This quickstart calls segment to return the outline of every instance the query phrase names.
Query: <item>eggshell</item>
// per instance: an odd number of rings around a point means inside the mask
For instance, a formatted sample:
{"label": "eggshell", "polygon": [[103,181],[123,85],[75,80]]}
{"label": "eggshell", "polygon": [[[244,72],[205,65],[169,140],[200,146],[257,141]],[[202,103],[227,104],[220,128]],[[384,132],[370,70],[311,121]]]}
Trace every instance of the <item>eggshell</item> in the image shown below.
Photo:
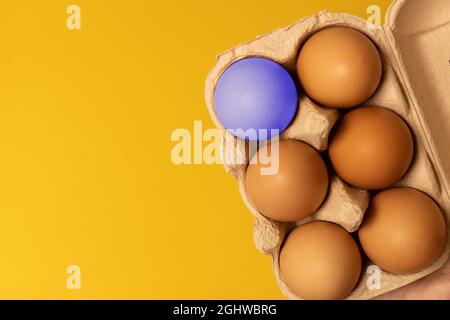
{"label": "eggshell", "polygon": [[359,279],[361,270],[361,256],[358,248],[352,237],[341,227],[332,223],[320,221],[316,221],[299,226],[291,232],[283,245],[280,255],[280,269],[283,280],[292,292],[304,299],[324,300],[337,299],[343,299],[349,295]]}
{"label": "eggshell", "polygon": [[214,105],[215,111],[222,125],[237,137],[247,140],[265,140],[275,135],[281,134],[289,125],[297,112],[298,102],[297,88],[290,74],[279,64],[269,59],[255,57],[251,57],[234,62],[224,71],[217,83],[214,95]]}
{"label": "eggshell", "polygon": [[377,48],[370,39],[360,32],[348,27],[330,27],[316,33],[308,39],[301,49],[297,63],[297,70],[300,81],[306,93],[313,99],[323,105],[336,108],[346,108],[358,105],[369,98],[376,90],[380,82],[382,74],[382,62]]}
{"label": "eggshell", "polygon": [[437,259],[444,247],[446,239],[446,224],[442,212],[436,203],[427,195],[417,190],[410,188],[395,188],[380,193],[374,197],[359,231],[359,238],[364,251],[371,260],[384,270],[394,273],[413,273],[421,270],[429,266]]}
{"label": "eggshell", "polygon": [[[249,199],[259,212],[271,219],[286,222],[293,222],[304,218],[314,213],[323,202],[328,190],[328,173],[324,162],[318,152],[306,143],[288,139],[266,145],[259,150],[251,160],[246,172],[245,186]],[[271,161],[269,166],[267,160],[270,156]]]}
{"label": "eggshell", "polygon": [[[218,56],[217,63],[211,71],[206,81],[205,96],[208,109],[214,123],[223,133],[227,135],[214,110],[213,95],[219,77],[228,66],[235,61],[246,57],[263,56],[278,62],[288,70],[294,70],[300,48],[311,35],[331,26],[348,26],[368,35],[380,50],[383,60],[383,71],[382,84],[366,104],[383,106],[402,116],[414,132],[415,152],[413,165],[406,174],[396,185],[413,187],[425,191],[436,200],[448,220],[450,216],[449,186],[450,168],[448,143],[449,127],[445,124],[450,120],[447,104],[449,96],[446,73],[442,65],[442,49],[450,43],[442,40],[448,32],[448,8],[450,4],[448,0],[431,1],[427,0],[395,0],[387,12],[386,24],[378,28],[373,28],[363,19],[344,13],[332,13],[324,11],[302,19],[289,26],[283,27],[232,48]],[[261,215],[249,201],[245,189],[245,176],[247,160],[245,164],[239,163],[225,164],[225,169],[237,179],[244,202],[254,217],[257,225],[255,237],[257,248],[264,248],[264,252],[271,254],[275,278],[284,295],[289,299],[301,299],[285,286],[279,268],[279,257],[281,246],[285,238],[285,228],[293,225],[289,223],[278,223]],[[409,284],[430,274],[440,268],[447,261],[450,248],[448,239],[447,246],[436,262],[420,272],[401,275],[382,270],[378,273],[378,269],[371,265],[367,269],[362,271],[360,280],[347,299],[369,299]],[[321,125],[315,116],[309,123],[294,121],[284,133],[314,129]],[[246,145],[234,138],[235,146],[229,154],[246,154]],[[304,136],[298,137],[294,135],[287,137],[305,141]],[[225,197],[218,205],[223,205],[229,200]],[[376,281],[380,279],[380,287],[373,288]],[[319,149],[311,140],[305,142]],[[340,210],[334,210],[336,216],[342,215]]]}
{"label": "eggshell", "polygon": [[380,189],[388,187],[399,180],[407,171],[413,159],[414,147],[413,137],[409,128],[403,119],[388,109],[371,106],[357,109],[343,116],[337,125],[329,147],[330,160],[338,175],[346,182],[356,187],[364,189]]}

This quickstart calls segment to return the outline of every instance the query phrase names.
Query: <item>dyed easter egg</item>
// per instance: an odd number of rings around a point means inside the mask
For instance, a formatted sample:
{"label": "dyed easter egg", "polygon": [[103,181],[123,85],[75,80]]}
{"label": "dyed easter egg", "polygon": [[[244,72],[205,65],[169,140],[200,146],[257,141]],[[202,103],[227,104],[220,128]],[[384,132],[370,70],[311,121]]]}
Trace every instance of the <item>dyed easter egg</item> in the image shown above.
{"label": "dyed easter egg", "polygon": [[298,97],[296,85],[288,72],[279,64],[269,59],[253,57],[240,60],[230,65],[221,76],[217,83],[214,95],[214,106],[216,114],[224,128],[239,138],[252,141],[265,140],[282,133],[292,121],[298,108]]}

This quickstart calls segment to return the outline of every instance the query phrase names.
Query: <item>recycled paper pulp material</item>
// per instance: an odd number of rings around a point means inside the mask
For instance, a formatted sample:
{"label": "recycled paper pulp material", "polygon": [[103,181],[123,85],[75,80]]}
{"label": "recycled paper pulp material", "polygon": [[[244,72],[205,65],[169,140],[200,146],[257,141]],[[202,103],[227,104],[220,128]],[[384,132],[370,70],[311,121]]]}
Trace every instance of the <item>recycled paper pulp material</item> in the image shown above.
{"label": "recycled paper pulp material", "polygon": [[[396,112],[409,124],[415,138],[415,158],[409,171],[395,186],[408,186],[421,190],[431,196],[439,205],[450,222],[450,144],[448,140],[450,136],[450,0],[427,0],[395,0],[387,13],[385,26],[378,28],[357,17],[343,13],[330,13],[325,11],[303,19],[285,28],[278,29],[247,43],[239,45],[218,56],[216,65],[208,75],[205,94],[208,108],[215,125],[223,131],[223,145],[227,159],[226,170],[236,178],[244,201],[255,219],[254,237],[257,249],[272,256],[274,275],[283,293],[290,299],[301,299],[287,288],[280,274],[279,263],[280,248],[288,232],[296,225],[317,219],[335,222],[351,232],[356,231],[360,225],[369,202],[369,195],[367,191],[352,188],[335,176],[330,177],[330,190],[322,207],[312,216],[296,223],[281,223],[266,218],[255,209],[247,197],[244,185],[246,168],[249,157],[245,143],[233,137],[223,128],[214,112],[214,92],[217,81],[226,68],[235,61],[243,58],[256,56],[269,58],[281,64],[294,75],[297,57],[302,44],[314,33],[324,28],[334,26],[347,26],[366,34],[379,48],[383,62],[383,77],[379,89],[365,104],[383,106]],[[291,125],[280,137],[304,141],[320,151],[327,150],[329,133],[339,116],[337,111],[317,105],[300,92],[299,111]],[[371,274],[363,269],[360,281],[347,299],[369,299],[417,280],[433,272],[442,266],[449,257],[450,239],[448,235],[445,250],[433,265],[417,273],[405,275],[397,275],[381,271],[381,289],[368,289],[367,282]],[[231,146],[232,156],[228,155]]]}

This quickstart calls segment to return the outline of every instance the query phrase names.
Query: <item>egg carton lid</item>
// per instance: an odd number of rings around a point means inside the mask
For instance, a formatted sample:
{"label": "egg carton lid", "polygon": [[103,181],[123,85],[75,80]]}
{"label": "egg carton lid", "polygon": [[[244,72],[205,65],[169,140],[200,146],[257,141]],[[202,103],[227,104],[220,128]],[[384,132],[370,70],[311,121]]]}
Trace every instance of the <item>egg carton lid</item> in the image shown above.
{"label": "egg carton lid", "polygon": [[415,120],[420,124],[426,142],[427,152],[431,157],[447,198],[450,198],[450,145],[447,140],[450,135],[450,81],[450,68],[450,0],[416,0],[412,1],[402,0],[394,0],[386,15],[384,30],[388,41],[392,49],[390,54],[397,65],[394,65],[402,83],[407,97],[414,113]]}

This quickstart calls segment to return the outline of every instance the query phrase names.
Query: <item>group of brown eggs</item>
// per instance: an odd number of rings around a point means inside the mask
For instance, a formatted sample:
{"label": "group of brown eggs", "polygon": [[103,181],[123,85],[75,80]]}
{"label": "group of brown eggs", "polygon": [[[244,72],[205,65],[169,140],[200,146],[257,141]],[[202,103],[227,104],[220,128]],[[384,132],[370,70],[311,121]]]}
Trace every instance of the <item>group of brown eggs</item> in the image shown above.
{"label": "group of brown eggs", "polygon": [[[343,113],[331,135],[328,153],[321,154],[304,142],[293,140],[279,140],[276,150],[271,142],[257,151],[247,168],[245,184],[248,197],[256,209],[268,218],[283,222],[297,222],[315,213],[324,201],[329,189],[329,170],[334,170],[339,177],[353,187],[370,190],[373,196],[357,235],[351,235],[343,228],[330,222],[316,221],[300,225],[289,234],[281,249],[280,258],[280,269],[283,280],[292,292],[303,299],[342,299],[348,296],[359,281],[362,265],[361,253],[357,241],[369,259],[385,271],[396,274],[414,273],[432,264],[440,256],[446,241],[446,224],[443,214],[435,201],[423,192],[410,188],[391,187],[402,178],[411,166],[414,154],[414,139],[409,127],[399,115],[381,106],[363,105],[365,101],[376,92],[382,77],[382,62],[379,51],[372,41],[362,33],[347,27],[331,27],[322,30],[311,36],[301,48],[297,64],[297,73],[304,92],[313,100],[322,106],[339,109]],[[260,156],[270,154],[277,151],[278,167],[276,173],[268,174],[261,169],[268,164],[258,160]],[[322,156],[329,158],[329,169]]]}

